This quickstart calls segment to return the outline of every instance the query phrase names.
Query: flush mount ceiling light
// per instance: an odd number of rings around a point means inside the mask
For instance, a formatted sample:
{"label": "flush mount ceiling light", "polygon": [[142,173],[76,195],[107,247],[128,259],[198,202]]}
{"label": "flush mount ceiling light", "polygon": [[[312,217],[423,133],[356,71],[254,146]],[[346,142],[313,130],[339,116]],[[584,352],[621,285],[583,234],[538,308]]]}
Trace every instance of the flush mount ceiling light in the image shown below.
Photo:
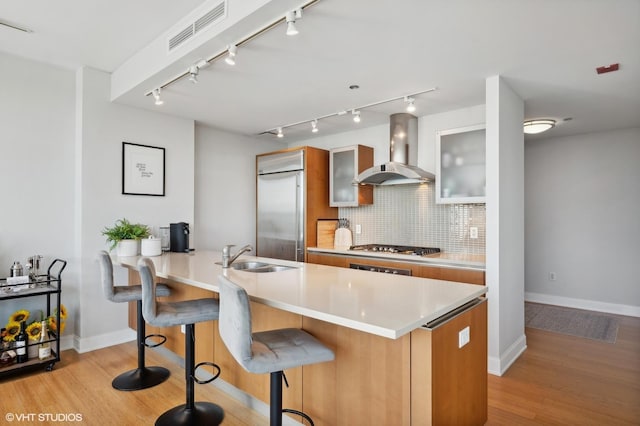
{"label": "flush mount ceiling light", "polygon": [[533,120],[525,121],[523,131],[527,134],[536,134],[541,133],[550,129],[554,127],[557,121],[550,119],[540,119],[538,120]]}
{"label": "flush mount ceiling light", "polygon": [[161,90],[160,88],[157,88],[153,90],[153,95],[155,99],[155,105],[161,105],[164,103],[160,96]]}
{"label": "flush mount ceiling light", "polygon": [[237,54],[237,46],[235,45],[229,45],[227,51],[228,53],[226,59],[225,57],[225,62],[230,65],[235,65],[236,63],[235,58]]}
{"label": "flush mount ceiling light", "polygon": [[404,102],[408,104],[406,108],[406,111],[411,113],[414,112],[415,112],[416,108],[414,103],[415,101],[415,99],[411,97],[405,96],[404,98]]}
{"label": "flush mount ceiling light", "polygon": [[302,18],[302,10],[303,9],[299,8],[295,10],[288,12],[285,17],[286,25],[287,25],[286,34],[289,36],[297,35],[299,33],[295,25],[296,20]]}
{"label": "flush mount ceiling light", "polygon": [[360,111],[358,111],[354,109],[353,111],[352,109],[353,120],[355,123],[359,123],[361,122]]}

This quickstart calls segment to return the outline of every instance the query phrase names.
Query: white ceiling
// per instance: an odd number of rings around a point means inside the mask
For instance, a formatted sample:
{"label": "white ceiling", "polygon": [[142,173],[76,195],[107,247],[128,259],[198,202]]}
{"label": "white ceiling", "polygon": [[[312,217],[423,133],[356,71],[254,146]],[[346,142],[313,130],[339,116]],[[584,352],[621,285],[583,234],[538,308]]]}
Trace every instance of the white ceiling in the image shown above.
{"label": "white ceiling", "polygon": [[[117,97],[117,102],[189,118],[211,126],[248,135],[383,100],[437,87],[437,91],[417,96],[417,115],[433,114],[484,103],[485,78],[500,74],[525,101],[526,118],[550,117],[560,121],[560,125],[539,137],[554,137],[628,127],[640,127],[640,0],[452,0],[448,1],[426,0],[322,0],[308,8],[296,24],[301,34],[287,38],[283,23],[239,48],[236,67],[230,67],[220,60],[201,70],[197,86],[183,78],[163,90],[164,105],[157,107],[145,93],[176,75],[176,69],[186,70],[189,64],[216,55],[229,41],[231,31],[214,35],[170,66],[147,71],[133,89]],[[121,0],[107,2],[75,0],[60,2],[36,0],[27,2],[3,2],[0,19],[31,28],[35,32],[29,34],[0,27],[0,51],[71,68],[86,65],[111,73],[205,1]],[[402,100],[363,110],[360,127],[388,122],[388,114],[404,110]],[[320,135],[348,130],[356,126],[347,115],[319,121]],[[285,142],[311,138],[309,123],[287,129]],[[259,22],[255,30],[269,23],[268,13],[256,11],[248,22]],[[620,62],[620,71],[597,76],[596,67]],[[296,2],[284,0],[270,0],[271,10],[286,9]],[[230,10],[241,0],[228,0]],[[359,90],[349,90],[351,84],[360,85]]]}

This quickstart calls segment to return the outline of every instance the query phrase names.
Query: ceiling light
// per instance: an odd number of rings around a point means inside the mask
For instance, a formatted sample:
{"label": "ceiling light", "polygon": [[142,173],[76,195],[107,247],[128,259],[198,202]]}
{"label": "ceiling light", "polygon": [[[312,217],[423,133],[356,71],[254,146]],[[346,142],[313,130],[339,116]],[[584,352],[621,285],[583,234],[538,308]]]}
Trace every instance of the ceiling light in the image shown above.
{"label": "ceiling light", "polygon": [[557,121],[550,119],[541,119],[539,120],[530,120],[524,122],[524,127],[523,131],[527,134],[536,134],[541,133],[550,129],[554,127]]}
{"label": "ceiling light", "polygon": [[302,9],[300,8],[293,11],[288,12],[285,16],[285,20],[287,25],[286,34],[289,36],[297,35],[299,33],[295,25],[296,20],[302,18]]}
{"label": "ceiling light", "polygon": [[237,54],[237,46],[235,45],[230,45],[228,48],[228,54],[226,58],[225,57],[225,62],[230,65],[235,65],[235,58]]}
{"label": "ceiling light", "polygon": [[360,115],[360,111],[354,110],[352,110],[353,120],[354,122],[359,123],[360,123],[361,119]]}
{"label": "ceiling light", "polygon": [[414,104],[415,100],[414,98],[405,96],[404,101],[405,103],[409,103],[408,104],[406,108],[406,111],[412,113],[410,112],[415,112],[416,108]]}
{"label": "ceiling light", "polygon": [[282,127],[278,127],[277,130],[277,137],[279,138],[283,138],[283,136],[284,136]]}
{"label": "ceiling light", "polygon": [[164,103],[162,99],[160,97],[161,89],[159,88],[155,88],[152,93],[155,99],[155,105],[161,105]]}
{"label": "ceiling light", "polygon": [[318,130],[317,123],[318,123],[317,119],[311,122],[312,129],[312,133],[317,133],[319,129]]}
{"label": "ceiling light", "polygon": [[197,65],[192,65],[189,70],[189,75],[190,73],[189,80],[190,81],[195,84],[198,83],[198,79],[197,78],[199,71],[199,69]]}

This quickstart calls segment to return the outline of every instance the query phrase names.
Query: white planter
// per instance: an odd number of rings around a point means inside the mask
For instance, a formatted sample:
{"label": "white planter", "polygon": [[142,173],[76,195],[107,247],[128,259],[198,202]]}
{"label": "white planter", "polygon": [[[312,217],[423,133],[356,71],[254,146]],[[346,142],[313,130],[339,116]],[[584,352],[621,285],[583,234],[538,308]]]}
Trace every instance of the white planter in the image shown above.
{"label": "white planter", "polygon": [[139,252],[139,244],[138,240],[119,240],[116,250],[117,250],[117,256],[122,257],[126,257],[137,256]]}
{"label": "white planter", "polygon": [[149,237],[149,238],[141,240],[141,256],[158,256],[162,254],[162,248],[161,239],[157,238]]}

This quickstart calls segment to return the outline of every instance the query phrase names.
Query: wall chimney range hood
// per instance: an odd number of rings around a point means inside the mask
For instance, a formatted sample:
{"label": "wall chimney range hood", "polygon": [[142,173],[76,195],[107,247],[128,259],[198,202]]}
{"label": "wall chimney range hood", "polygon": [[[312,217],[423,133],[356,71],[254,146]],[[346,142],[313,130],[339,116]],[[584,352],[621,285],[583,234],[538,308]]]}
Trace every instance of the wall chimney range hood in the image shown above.
{"label": "wall chimney range hood", "polygon": [[360,173],[354,181],[354,184],[384,185],[405,184],[414,184],[427,182],[435,180],[434,175],[417,167],[413,158],[417,157],[417,131],[418,125],[416,116],[406,113],[398,113],[390,116],[390,162],[372,167]]}

